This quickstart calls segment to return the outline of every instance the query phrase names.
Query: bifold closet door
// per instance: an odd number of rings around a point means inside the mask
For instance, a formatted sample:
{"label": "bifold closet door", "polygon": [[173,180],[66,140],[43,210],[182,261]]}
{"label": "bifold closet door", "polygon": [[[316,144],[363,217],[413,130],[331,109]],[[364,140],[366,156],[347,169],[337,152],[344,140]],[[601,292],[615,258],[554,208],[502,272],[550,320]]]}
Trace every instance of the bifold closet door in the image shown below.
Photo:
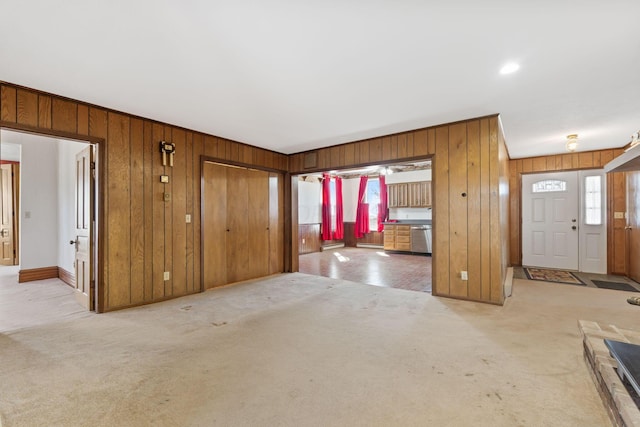
{"label": "bifold closet door", "polygon": [[236,282],[269,275],[270,247],[270,197],[269,172],[224,166],[206,162],[203,167],[204,186],[203,197],[204,215],[202,223],[203,231],[203,264],[205,289]]}
{"label": "bifold closet door", "polygon": [[227,284],[227,198],[227,167],[205,162],[203,166],[203,196],[202,205],[203,213],[202,228],[203,232],[202,237],[203,271],[204,289],[207,289]]}

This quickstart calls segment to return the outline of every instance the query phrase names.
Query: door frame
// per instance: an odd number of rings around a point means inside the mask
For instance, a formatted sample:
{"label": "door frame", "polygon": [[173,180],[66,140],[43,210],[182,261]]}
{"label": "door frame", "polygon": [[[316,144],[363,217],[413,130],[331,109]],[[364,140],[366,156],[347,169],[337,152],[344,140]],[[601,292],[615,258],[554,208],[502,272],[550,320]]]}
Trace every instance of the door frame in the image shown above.
{"label": "door frame", "polygon": [[524,188],[524,176],[539,175],[551,175],[561,173],[576,173],[578,208],[577,206],[578,230],[578,271],[583,272],[583,266],[584,248],[582,242],[584,239],[584,231],[583,227],[584,217],[584,178],[587,173],[591,171],[600,171],[602,190],[602,218],[603,222],[601,235],[605,238],[601,248],[604,254],[605,271],[597,274],[609,274],[609,211],[610,207],[608,202],[609,194],[608,177],[602,168],[586,168],[582,169],[560,170],[541,171],[525,173],[519,173],[520,196],[519,205],[520,216],[519,220],[519,257],[520,265],[524,265],[523,260],[523,238],[524,234],[523,225],[523,209],[525,193]]}
{"label": "door frame", "polygon": [[71,132],[59,131],[51,129],[47,129],[3,121],[0,121],[0,129],[3,129],[15,132],[24,133],[47,137],[70,140],[90,144],[94,146],[95,175],[94,188],[94,210],[95,216],[94,241],[92,259],[94,266],[92,279],[95,285],[95,295],[94,305],[96,314],[104,312],[105,302],[105,289],[103,273],[105,263],[105,230],[102,226],[104,219],[104,214],[105,176],[104,172],[103,161],[106,157],[105,149],[105,139]]}

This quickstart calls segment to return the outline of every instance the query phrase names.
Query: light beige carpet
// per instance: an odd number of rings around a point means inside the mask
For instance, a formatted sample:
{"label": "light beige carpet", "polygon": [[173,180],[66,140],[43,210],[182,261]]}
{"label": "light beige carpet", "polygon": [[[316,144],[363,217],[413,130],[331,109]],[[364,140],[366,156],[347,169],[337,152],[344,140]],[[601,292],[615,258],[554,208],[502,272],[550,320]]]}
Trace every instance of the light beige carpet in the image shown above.
{"label": "light beige carpet", "polygon": [[64,301],[68,287],[54,283],[19,285],[0,281],[0,410],[2,426],[289,426],[602,426],[610,423],[583,360],[577,320],[585,319],[635,328],[640,308],[626,303],[624,292],[515,280],[512,296],[504,307],[434,297],[423,293],[377,287],[295,273],[242,284],[158,304],[100,315],[77,312],[49,316],[45,325],[26,316],[19,328],[21,314],[33,301],[22,300],[15,286],[41,286],[43,295],[58,285]]}

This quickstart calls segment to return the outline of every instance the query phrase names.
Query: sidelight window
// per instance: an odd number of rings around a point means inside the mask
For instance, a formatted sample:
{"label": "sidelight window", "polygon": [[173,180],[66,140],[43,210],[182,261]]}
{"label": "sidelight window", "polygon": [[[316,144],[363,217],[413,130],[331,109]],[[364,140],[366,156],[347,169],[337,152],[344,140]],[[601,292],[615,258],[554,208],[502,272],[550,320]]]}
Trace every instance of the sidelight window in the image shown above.
{"label": "sidelight window", "polygon": [[584,186],[585,191],[584,198],[585,201],[584,205],[585,209],[585,225],[602,225],[602,181],[601,176],[586,176]]}

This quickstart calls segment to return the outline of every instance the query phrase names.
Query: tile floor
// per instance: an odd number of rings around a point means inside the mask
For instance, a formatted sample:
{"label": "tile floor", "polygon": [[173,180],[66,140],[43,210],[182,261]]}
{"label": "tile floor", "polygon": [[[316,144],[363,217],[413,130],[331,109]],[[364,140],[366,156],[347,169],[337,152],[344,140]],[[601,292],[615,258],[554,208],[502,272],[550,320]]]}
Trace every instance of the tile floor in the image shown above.
{"label": "tile floor", "polygon": [[386,252],[381,249],[343,247],[314,253],[299,255],[300,272],[314,275],[358,282],[378,286],[396,288],[430,293],[432,289],[432,260],[430,256]]}

